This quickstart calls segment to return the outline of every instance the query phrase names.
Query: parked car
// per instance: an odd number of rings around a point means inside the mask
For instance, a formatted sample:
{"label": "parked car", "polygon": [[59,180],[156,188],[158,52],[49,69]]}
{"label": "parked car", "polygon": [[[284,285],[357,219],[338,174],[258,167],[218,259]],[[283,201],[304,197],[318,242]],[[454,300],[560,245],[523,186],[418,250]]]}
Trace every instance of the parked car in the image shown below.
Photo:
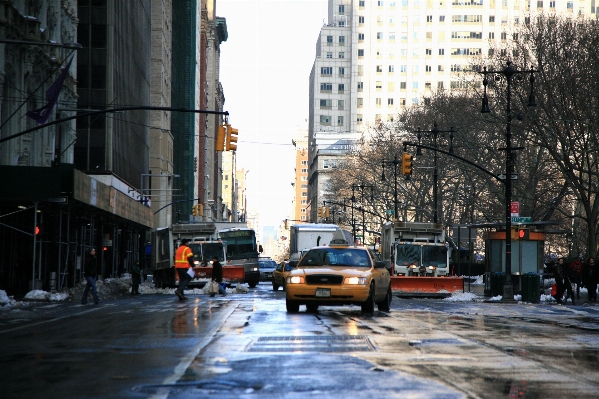
{"label": "parked car", "polygon": [[277,266],[276,262],[270,258],[259,258],[260,281],[271,281],[273,273]]}
{"label": "parked car", "polygon": [[273,290],[276,291],[282,286],[285,291],[286,279],[287,275],[297,266],[298,261],[286,261],[279,264],[275,270],[272,275]]}

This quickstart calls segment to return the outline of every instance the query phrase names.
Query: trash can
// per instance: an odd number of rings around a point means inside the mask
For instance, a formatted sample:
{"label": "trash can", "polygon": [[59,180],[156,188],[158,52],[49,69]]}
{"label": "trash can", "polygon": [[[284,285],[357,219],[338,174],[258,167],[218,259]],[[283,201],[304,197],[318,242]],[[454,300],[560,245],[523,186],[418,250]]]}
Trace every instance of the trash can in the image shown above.
{"label": "trash can", "polygon": [[502,297],[504,288],[506,277],[504,272],[495,272],[491,274],[491,296],[493,297],[501,295]]}
{"label": "trash can", "polygon": [[521,282],[522,300],[523,302],[538,303],[540,299],[540,278],[538,274],[534,273],[526,273],[521,276]]}

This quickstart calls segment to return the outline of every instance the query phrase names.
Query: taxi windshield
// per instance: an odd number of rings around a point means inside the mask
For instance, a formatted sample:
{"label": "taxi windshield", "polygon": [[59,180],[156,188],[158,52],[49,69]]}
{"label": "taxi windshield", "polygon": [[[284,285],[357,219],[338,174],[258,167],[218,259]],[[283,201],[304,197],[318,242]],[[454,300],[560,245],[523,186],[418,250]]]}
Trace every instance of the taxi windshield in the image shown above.
{"label": "taxi windshield", "polygon": [[308,251],[304,257],[301,260],[298,267],[323,266],[323,265],[338,266],[346,266],[371,268],[371,261],[366,251],[360,249],[348,248],[316,248]]}

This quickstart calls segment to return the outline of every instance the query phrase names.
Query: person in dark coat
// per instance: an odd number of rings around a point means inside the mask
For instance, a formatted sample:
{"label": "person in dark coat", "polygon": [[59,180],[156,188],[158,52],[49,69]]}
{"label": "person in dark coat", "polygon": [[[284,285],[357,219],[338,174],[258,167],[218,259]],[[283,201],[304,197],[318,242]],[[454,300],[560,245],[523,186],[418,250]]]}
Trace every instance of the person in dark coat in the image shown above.
{"label": "person in dark coat", "polygon": [[136,261],[132,267],[132,289],[131,294],[134,295],[138,295],[140,294],[139,289],[139,287],[141,283],[141,270],[139,261]]}
{"label": "person in dark coat", "polygon": [[598,268],[594,258],[590,257],[587,261],[583,268],[583,272],[585,279],[585,284],[588,290],[588,300],[597,302],[597,287],[599,280],[599,268]]}
{"label": "person in dark coat", "polygon": [[99,299],[97,291],[96,282],[96,278],[98,273],[97,266],[96,253],[95,248],[91,248],[91,250],[87,253],[85,257],[84,268],[84,276],[87,282],[86,286],[84,290],[82,299],[81,304],[83,305],[87,304],[89,291],[92,290],[93,299],[96,306],[99,302]]}
{"label": "person in dark coat", "polygon": [[582,278],[583,272],[582,274],[583,264],[579,258],[575,258],[570,264],[568,273],[570,277],[571,282],[576,284],[576,299],[580,299],[580,290],[582,283]]}
{"label": "person in dark coat", "polygon": [[[575,305],[574,294],[572,289],[572,285],[567,272],[564,260],[564,258],[559,258],[554,265],[554,274],[557,287],[557,293],[555,297],[558,304],[561,304],[567,301],[568,298],[571,298],[572,305]],[[567,291],[566,297],[562,302],[563,294]]]}
{"label": "person in dark coat", "polygon": [[[225,296],[227,295],[226,291],[222,284],[223,278],[223,271],[222,266],[219,261],[218,257],[214,256],[212,260],[212,281],[219,283],[219,293]],[[216,294],[211,294],[212,297]]]}

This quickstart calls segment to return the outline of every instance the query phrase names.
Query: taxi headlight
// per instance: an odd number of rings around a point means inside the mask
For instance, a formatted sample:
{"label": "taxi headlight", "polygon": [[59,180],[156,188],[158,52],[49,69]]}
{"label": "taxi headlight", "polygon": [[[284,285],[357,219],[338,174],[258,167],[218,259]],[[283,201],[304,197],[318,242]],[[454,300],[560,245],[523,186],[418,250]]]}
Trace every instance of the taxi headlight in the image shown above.
{"label": "taxi headlight", "polygon": [[346,277],[344,280],[344,284],[353,285],[366,285],[368,281],[369,280],[365,277]]}
{"label": "taxi headlight", "polygon": [[289,284],[302,284],[306,281],[304,281],[304,277],[298,276],[288,276],[286,279],[286,283]]}
{"label": "taxi headlight", "polygon": [[259,271],[259,268],[255,267],[257,268],[253,268],[253,271]]}

